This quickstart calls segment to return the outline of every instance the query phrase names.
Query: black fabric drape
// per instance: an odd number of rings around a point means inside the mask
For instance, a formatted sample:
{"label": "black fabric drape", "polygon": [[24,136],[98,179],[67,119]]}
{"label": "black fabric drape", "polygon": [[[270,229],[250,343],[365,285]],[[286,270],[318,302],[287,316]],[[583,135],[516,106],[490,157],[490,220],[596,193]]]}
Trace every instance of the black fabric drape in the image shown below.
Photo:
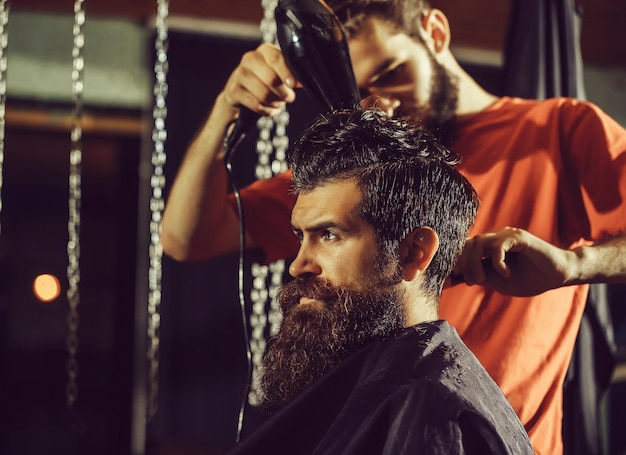
{"label": "black fabric drape", "polygon": [[[513,0],[509,22],[504,64],[503,94],[528,98],[543,99],[562,96],[585,99],[582,71],[583,66],[580,48],[580,31],[582,11],[572,0]],[[608,387],[615,364],[615,349],[606,284],[591,285],[591,288],[564,388],[564,412],[563,427],[564,453],[568,455],[601,455],[606,445],[607,430],[603,414],[602,399]]]}
{"label": "black fabric drape", "polygon": [[573,0],[512,0],[505,53],[504,78],[503,90],[506,95],[540,99],[563,96],[585,99],[585,94],[582,73],[583,64],[580,49],[580,29],[582,10],[575,5]]}

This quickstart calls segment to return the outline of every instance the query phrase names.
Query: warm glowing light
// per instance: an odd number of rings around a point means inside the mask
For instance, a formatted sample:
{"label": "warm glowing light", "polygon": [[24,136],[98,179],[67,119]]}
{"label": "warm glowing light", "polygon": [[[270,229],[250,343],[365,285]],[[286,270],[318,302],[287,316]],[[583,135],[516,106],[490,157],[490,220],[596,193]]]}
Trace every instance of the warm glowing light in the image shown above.
{"label": "warm glowing light", "polygon": [[53,275],[47,274],[43,274],[36,277],[33,284],[33,292],[38,299],[43,302],[50,302],[56,299],[60,294],[61,289],[59,280]]}

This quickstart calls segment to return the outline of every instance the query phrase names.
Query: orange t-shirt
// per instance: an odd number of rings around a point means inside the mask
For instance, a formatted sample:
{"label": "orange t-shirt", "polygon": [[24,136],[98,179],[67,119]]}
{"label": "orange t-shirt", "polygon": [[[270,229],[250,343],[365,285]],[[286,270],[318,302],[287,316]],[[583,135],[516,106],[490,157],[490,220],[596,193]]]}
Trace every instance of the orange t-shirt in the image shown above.
{"label": "orange t-shirt", "polygon": [[[454,141],[450,148],[463,156],[459,169],[475,187],[480,199],[480,206],[471,235],[495,231],[507,226],[522,228],[559,247],[568,248],[626,230],[626,131],[592,104],[569,99],[538,101],[504,97],[482,112],[458,118]],[[507,296],[480,286],[458,285],[444,291],[441,300],[441,318],[449,321],[502,389],[523,423],[538,454],[562,454],[562,386],[573,349],[589,286],[570,286],[550,291],[538,296],[521,298]],[[288,193],[290,174],[286,173],[273,179],[257,182],[242,191],[247,230],[262,247],[268,261],[296,256],[298,244],[291,231],[289,220],[294,200]]]}

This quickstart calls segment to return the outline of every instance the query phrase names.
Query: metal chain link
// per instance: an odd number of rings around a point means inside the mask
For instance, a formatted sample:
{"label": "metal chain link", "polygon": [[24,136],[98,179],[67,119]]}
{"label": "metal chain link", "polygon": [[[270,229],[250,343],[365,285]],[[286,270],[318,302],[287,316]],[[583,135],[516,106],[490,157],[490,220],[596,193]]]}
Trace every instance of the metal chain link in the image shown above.
{"label": "metal chain link", "polygon": [[80,301],[79,287],[80,279],[80,270],[79,266],[80,254],[81,198],[82,129],[82,117],[84,82],[84,61],[83,57],[84,39],[83,27],[85,20],[85,13],[83,7],[84,0],[76,0],[74,4],[73,44],[72,55],[73,60],[72,79],[72,92],[74,105],[73,118],[73,126],[71,132],[71,148],[69,158],[70,165],[69,176],[69,206],[67,251],[68,259],[67,273],[68,283],[67,295],[69,306],[67,321],[69,331],[66,341],[68,356],[66,364],[67,381],[66,386],[66,403],[69,410],[73,411],[79,395],[77,381],[79,366],[77,358],[79,343],[78,331],[80,322],[78,308]]}
{"label": "metal chain link", "polygon": [[[278,260],[268,265],[252,264],[251,269],[253,283],[250,295],[252,306],[250,321],[251,334],[250,341],[250,348],[252,360],[252,376],[248,400],[253,405],[258,405],[260,397],[258,387],[263,355],[266,345],[266,336],[271,336],[276,334],[281,321],[281,316],[278,310],[275,297],[281,284],[285,268],[285,260]],[[289,123],[289,112],[284,109],[277,117],[260,117],[257,123],[259,137],[256,144],[257,156],[257,164],[255,168],[255,175],[257,179],[266,179],[287,170],[286,153],[289,143],[287,135],[287,127]],[[265,42],[276,43],[276,25],[274,17],[274,11],[277,5],[277,0],[262,0],[264,15],[260,25],[261,33]],[[267,327],[269,322],[269,334]]]}
{"label": "metal chain link", "polygon": [[156,414],[158,409],[159,383],[160,306],[161,300],[162,261],[163,251],[161,240],[161,224],[164,207],[163,191],[165,186],[164,166],[166,162],[165,142],[167,137],[165,121],[167,116],[166,98],[168,91],[167,79],[168,67],[168,29],[166,21],[169,14],[169,0],[157,0],[156,32],[155,45],[156,59],[154,67],[155,76],[153,117],[154,123],[152,138],[154,146],[152,156],[153,173],[151,178],[152,196],[150,202],[151,219],[150,224],[149,267],[148,326],[148,336],[149,340],[148,355],[148,405],[146,418],[149,422]]}
{"label": "metal chain link", "polygon": [[[2,200],[3,172],[4,154],[5,132],[6,98],[6,88],[7,84],[6,79],[7,61],[5,52],[8,42],[8,28],[9,6],[5,0],[1,0],[0,3],[0,216],[2,212]],[[0,233],[1,231],[1,221],[0,223]]]}
{"label": "metal chain link", "polygon": [[276,43],[276,24],[274,16],[274,12],[276,7],[278,3],[278,0],[262,0],[261,3],[263,10],[263,18],[260,24],[260,30],[262,37],[263,41],[269,43]]}

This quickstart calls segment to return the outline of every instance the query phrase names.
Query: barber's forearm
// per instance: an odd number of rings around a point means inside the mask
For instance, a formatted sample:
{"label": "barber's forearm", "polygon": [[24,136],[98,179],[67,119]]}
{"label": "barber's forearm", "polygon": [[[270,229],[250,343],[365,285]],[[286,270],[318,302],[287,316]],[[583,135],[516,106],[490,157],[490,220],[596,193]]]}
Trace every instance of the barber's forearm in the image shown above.
{"label": "barber's forearm", "polygon": [[216,245],[224,245],[227,241],[221,236],[229,234],[223,223],[233,223],[231,207],[227,203],[227,177],[223,162],[223,147],[222,143],[224,131],[228,123],[235,115],[235,111],[222,101],[221,94],[216,101],[213,111],[188,149],[171,189],[163,216],[162,227],[162,241],[165,253],[178,260],[199,260],[208,258],[223,252]]}
{"label": "barber's forearm", "polygon": [[572,269],[574,270],[571,281],[567,284],[594,283],[626,283],[626,233],[601,243],[591,246],[580,246],[573,250],[576,256]]}

